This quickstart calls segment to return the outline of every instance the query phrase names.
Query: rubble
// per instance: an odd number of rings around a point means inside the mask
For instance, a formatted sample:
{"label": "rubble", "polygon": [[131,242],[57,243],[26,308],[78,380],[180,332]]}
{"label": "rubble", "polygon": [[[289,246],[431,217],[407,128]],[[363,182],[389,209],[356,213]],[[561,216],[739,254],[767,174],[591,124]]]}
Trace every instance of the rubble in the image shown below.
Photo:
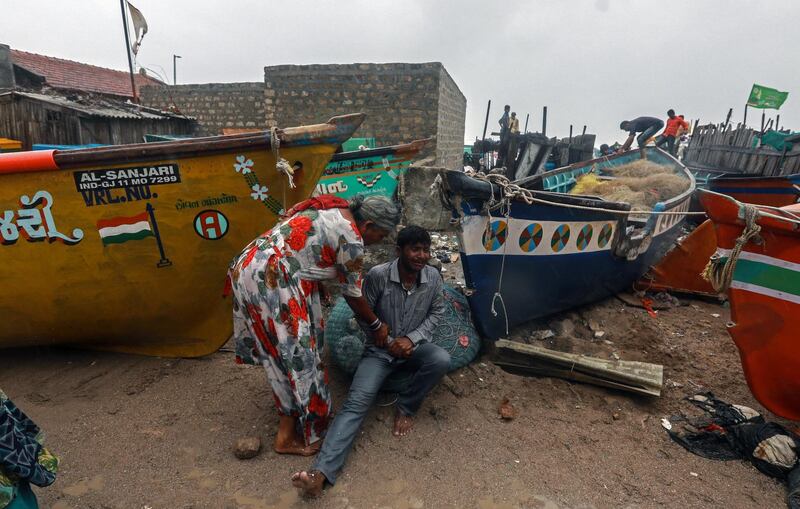
{"label": "rubble", "polygon": [[233,450],[236,457],[243,460],[252,458],[258,455],[262,446],[260,438],[256,436],[251,436],[249,437],[244,437],[237,440]]}

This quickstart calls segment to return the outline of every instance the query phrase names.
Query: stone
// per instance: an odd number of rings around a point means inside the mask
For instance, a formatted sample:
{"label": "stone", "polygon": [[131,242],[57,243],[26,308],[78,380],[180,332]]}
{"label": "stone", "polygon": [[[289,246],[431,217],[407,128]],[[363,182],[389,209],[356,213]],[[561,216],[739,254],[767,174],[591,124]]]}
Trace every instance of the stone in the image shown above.
{"label": "stone", "polygon": [[248,437],[244,437],[237,440],[234,446],[234,455],[239,459],[249,459],[258,455],[261,450],[262,445],[260,437],[255,436]]}

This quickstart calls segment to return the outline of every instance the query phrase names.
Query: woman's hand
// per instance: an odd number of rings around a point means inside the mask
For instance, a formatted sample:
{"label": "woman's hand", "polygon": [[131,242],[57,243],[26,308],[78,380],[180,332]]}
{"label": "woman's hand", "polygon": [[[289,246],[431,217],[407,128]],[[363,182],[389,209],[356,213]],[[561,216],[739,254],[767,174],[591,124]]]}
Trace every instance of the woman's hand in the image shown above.
{"label": "woman's hand", "polygon": [[376,330],[372,332],[372,336],[374,341],[375,346],[381,348],[385,348],[389,335],[389,327],[385,323],[381,323],[380,327]]}

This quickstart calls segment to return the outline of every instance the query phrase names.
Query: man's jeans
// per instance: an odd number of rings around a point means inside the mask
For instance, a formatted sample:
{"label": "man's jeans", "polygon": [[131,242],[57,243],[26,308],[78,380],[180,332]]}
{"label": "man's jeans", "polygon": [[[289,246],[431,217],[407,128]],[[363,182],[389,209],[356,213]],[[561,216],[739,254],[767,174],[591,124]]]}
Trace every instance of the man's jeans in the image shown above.
{"label": "man's jeans", "polygon": [[450,357],[444,349],[432,343],[422,343],[415,348],[410,358],[406,360],[396,359],[391,360],[366,352],[359,364],[353,379],[347,398],[328,431],[322,447],[312,467],[324,474],[329,483],[333,484],[347,457],[357,434],[385,379],[396,369],[403,369],[415,371],[407,390],[398,395],[397,408],[400,413],[413,416],[417,411],[430,390],[438,383],[448,370]]}
{"label": "man's jeans", "polygon": [[653,125],[647,129],[638,136],[637,141],[639,148],[644,147],[649,139],[662,129],[664,125],[663,121],[659,121],[658,123]]}

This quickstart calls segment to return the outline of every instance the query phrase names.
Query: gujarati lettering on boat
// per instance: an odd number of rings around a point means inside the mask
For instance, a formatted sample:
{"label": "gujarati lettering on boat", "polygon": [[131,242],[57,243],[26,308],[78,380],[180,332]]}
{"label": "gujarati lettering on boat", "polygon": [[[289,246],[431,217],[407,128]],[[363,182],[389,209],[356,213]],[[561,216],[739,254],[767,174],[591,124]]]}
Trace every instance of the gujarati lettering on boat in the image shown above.
{"label": "gujarati lettering on boat", "polygon": [[46,239],[50,242],[59,241],[67,245],[74,245],[81,241],[85,235],[80,228],[73,229],[71,237],[58,231],[51,209],[53,202],[53,197],[48,191],[40,190],[31,197],[22,194],[19,201],[21,208],[17,210],[5,210],[0,215],[0,235],[3,245],[11,245],[16,243],[21,236],[29,242],[38,242]]}

